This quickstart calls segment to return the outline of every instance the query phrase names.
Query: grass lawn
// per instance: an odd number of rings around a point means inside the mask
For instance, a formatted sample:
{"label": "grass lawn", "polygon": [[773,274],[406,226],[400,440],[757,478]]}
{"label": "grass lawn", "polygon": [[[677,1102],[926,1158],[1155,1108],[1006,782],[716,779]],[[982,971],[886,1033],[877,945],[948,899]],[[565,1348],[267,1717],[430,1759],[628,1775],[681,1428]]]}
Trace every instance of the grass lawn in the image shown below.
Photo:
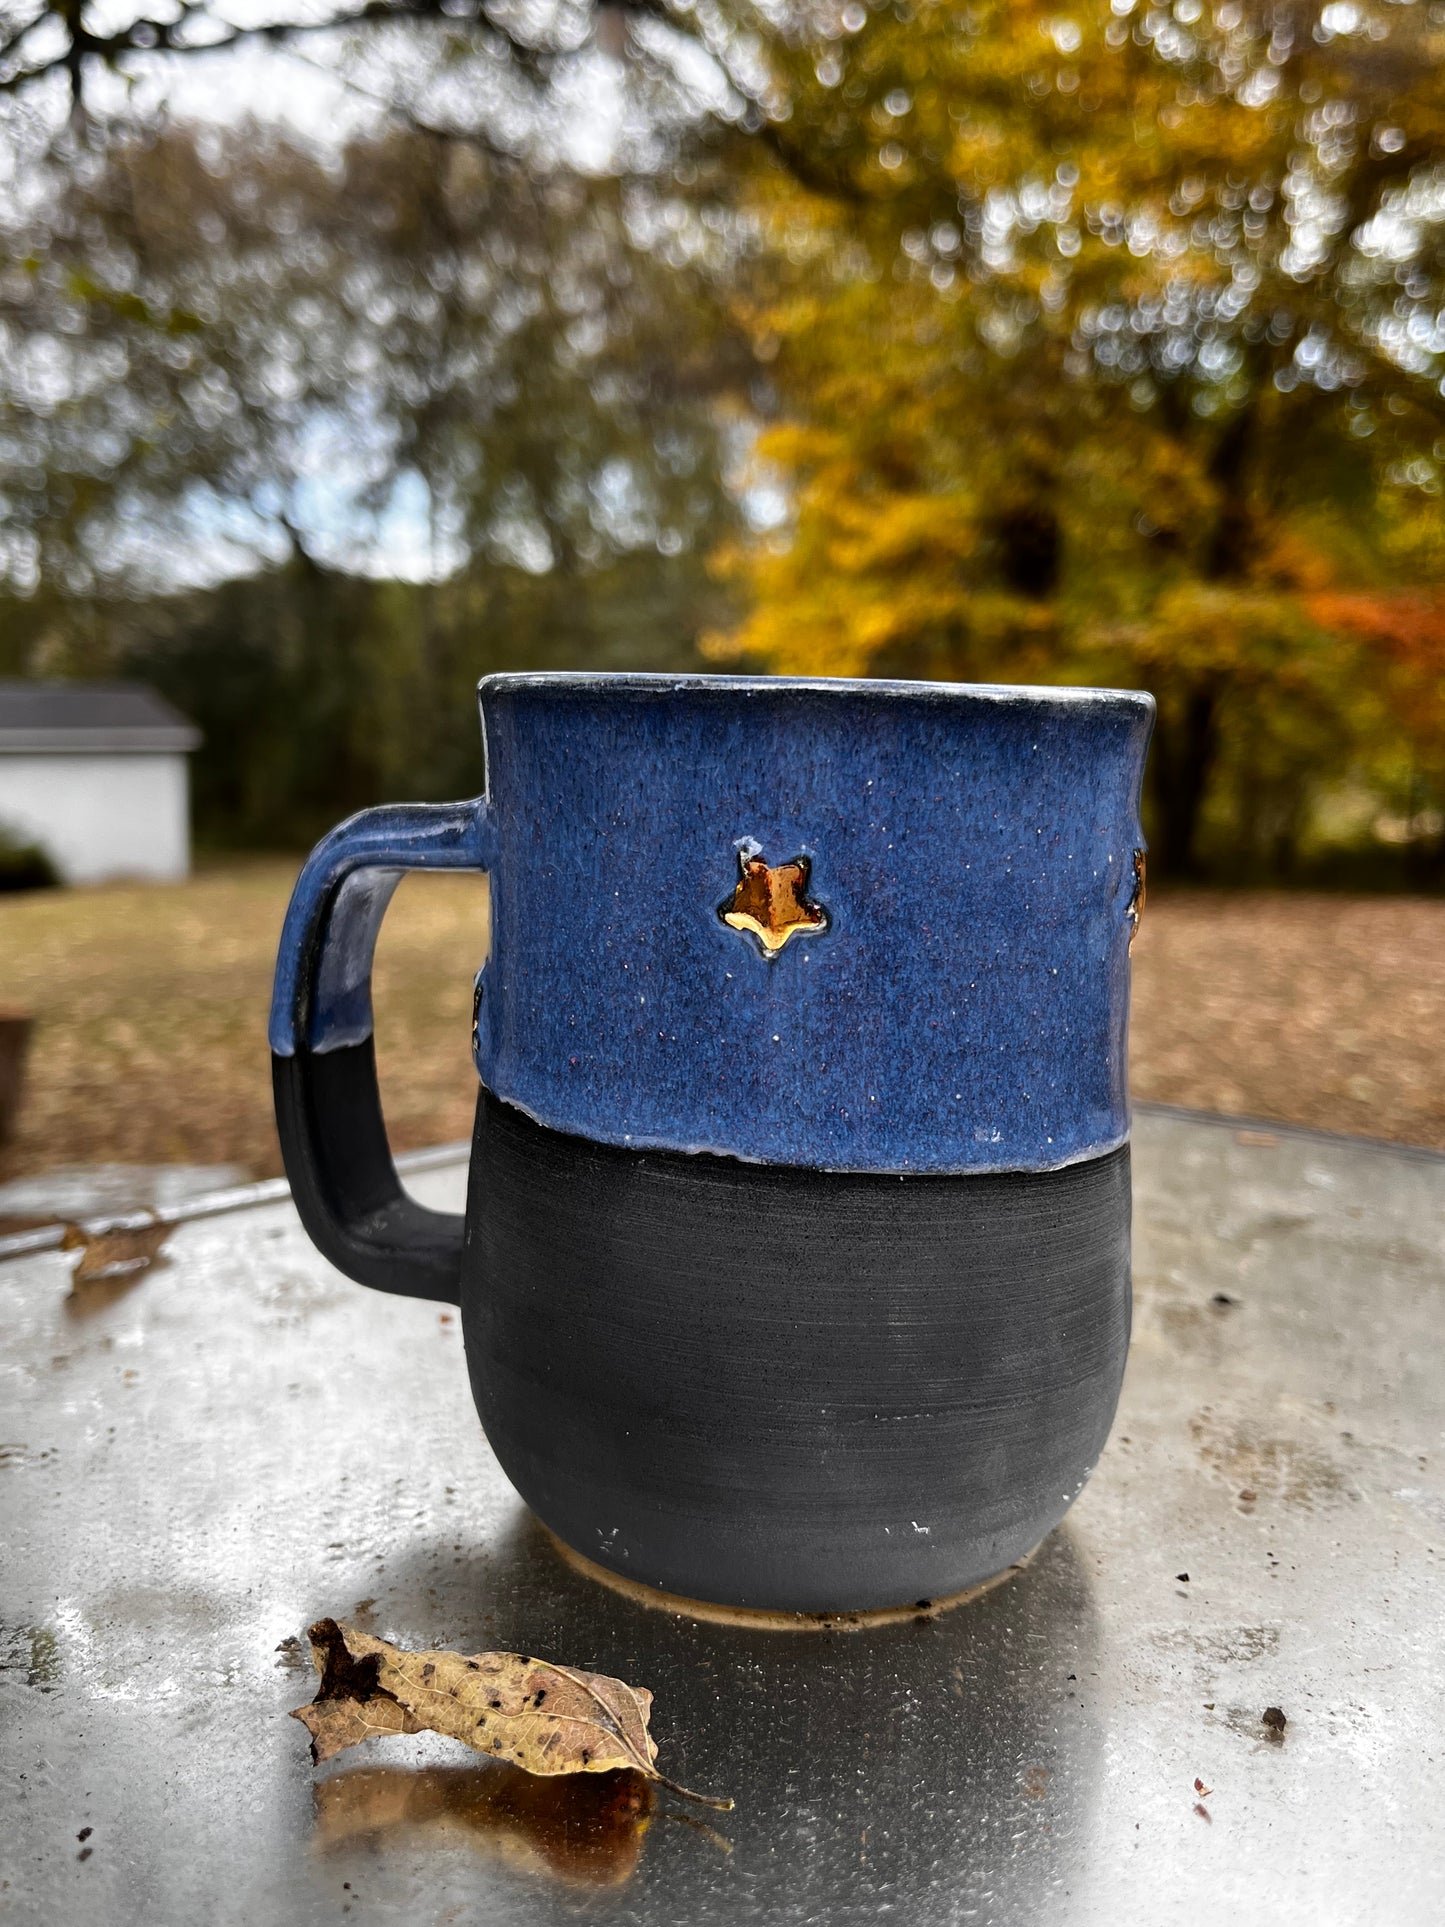
{"label": "grass lawn", "polygon": [[[265,1019],[276,939],[296,863],[268,858],[209,869],[184,886],[114,886],[0,899],[0,1002],[34,1011],[38,1020],[19,1132],[0,1152],[0,1180],[79,1162],[236,1162],[260,1177],[279,1170],[271,1118]],[[1136,948],[1133,1077],[1137,1096],[1445,1147],[1445,901],[1306,895],[1154,892]],[[486,889],[478,878],[428,877],[404,880],[383,930],[377,965],[378,1046],[389,1126],[399,1150],[468,1135],[474,1091],[468,1046],[471,977],[486,948]]]}
{"label": "grass lawn", "polygon": [[[36,1015],[24,1106],[16,1135],[0,1154],[0,1179],[76,1162],[235,1163],[262,1177],[280,1170],[272,1120],[266,1025],[274,951],[298,861],[266,859],[201,871],[185,885],[119,885],[0,898],[0,1001]],[[469,1053],[472,977],[487,947],[487,892],[480,877],[438,876],[404,878],[383,928],[377,959],[378,1054],[393,1143],[401,1150],[469,1135],[476,1089]]]}

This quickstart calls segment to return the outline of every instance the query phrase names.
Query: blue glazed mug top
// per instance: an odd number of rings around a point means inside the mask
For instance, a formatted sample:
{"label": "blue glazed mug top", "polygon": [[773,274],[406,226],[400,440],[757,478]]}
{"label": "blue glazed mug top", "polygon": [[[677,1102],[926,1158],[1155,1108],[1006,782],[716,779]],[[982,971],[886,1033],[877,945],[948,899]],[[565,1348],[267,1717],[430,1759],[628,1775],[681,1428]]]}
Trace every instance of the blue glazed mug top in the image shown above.
{"label": "blue glazed mug top", "polygon": [[1127,1138],[1128,958],[1143,841],[1137,809],[1154,703],[1139,692],[758,678],[556,675],[494,675],[479,686],[488,778],[478,836],[492,885],[492,952],[479,978],[475,1062],[485,1086],[544,1125],[594,1140],[837,1171],[962,1173],[1051,1169],[1113,1150]]}

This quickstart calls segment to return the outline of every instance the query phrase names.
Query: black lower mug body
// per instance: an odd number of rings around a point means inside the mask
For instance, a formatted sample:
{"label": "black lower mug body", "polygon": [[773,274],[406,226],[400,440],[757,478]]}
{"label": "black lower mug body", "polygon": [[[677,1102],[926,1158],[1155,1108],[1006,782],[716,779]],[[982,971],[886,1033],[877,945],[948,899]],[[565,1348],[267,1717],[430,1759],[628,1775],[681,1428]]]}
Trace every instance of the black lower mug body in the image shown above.
{"label": "black lower mug body", "polygon": [[1054,1171],[954,1177],[846,1175],[607,1146],[548,1130],[483,1090],[477,1108],[460,1300],[477,1411],[504,1471],[534,1512],[568,1545],[609,1570],[675,1594],[733,1606],[802,1612],[865,1610],[935,1600],[999,1573],[1028,1551],[1065,1515],[1103,1448],[1117,1405],[1130,1329],[1128,1147]]}

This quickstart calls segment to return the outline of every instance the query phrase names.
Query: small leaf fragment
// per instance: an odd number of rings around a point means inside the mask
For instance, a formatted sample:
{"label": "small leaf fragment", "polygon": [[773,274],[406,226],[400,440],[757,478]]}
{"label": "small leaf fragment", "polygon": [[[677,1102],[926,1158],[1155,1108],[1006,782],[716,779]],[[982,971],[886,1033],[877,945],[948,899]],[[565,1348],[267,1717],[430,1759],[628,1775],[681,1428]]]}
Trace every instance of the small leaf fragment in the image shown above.
{"label": "small leaf fragment", "polygon": [[65,1250],[80,1250],[81,1256],[72,1274],[72,1284],[82,1284],[139,1271],[149,1267],[159,1255],[172,1227],[168,1222],[153,1222],[92,1232],[73,1224],[66,1227],[61,1246]]}
{"label": "small leaf fragment", "polygon": [[410,1651],[329,1618],[318,1621],[307,1631],[320,1680],[315,1700],[292,1712],[311,1732],[313,1761],[319,1764],[363,1740],[380,1735],[430,1730],[457,1740],[480,1753],[540,1776],[632,1769],[689,1799],[727,1811],[733,1801],[694,1794],[665,1778],[655,1766],[657,1749],[647,1728],[653,1695],[622,1681],[514,1653],[484,1653],[469,1657],[445,1650]]}

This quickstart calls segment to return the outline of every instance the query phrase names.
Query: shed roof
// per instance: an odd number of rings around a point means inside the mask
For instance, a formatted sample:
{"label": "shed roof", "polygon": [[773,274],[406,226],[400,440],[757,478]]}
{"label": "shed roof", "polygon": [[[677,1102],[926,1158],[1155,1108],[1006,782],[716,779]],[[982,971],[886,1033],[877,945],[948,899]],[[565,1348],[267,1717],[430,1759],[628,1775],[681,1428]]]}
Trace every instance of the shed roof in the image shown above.
{"label": "shed roof", "polygon": [[45,751],[96,752],[193,751],[202,740],[200,731],[153,689],[139,682],[55,682],[0,680],[0,754]]}

